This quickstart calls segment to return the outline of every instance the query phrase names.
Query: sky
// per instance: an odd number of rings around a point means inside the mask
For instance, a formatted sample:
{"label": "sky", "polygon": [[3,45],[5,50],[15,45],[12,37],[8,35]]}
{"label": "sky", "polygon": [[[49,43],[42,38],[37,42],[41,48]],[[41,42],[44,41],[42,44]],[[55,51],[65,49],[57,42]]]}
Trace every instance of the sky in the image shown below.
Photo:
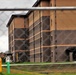
{"label": "sky", "polygon": [[[8,36],[8,28],[6,27],[7,23],[10,18],[11,15],[15,13],[18,14],[16,13],[20,14],[18,13],[23,13],[23,14],[26,12],[22,11],[18,12],[20,11],[16,12],[11,11],[10,13],[10,11],[6,12],[8,11],[3,12],[5,11],[0,11],[0,52],[5,52],[9,50]],[[30,7],[37,1],[35,0],[0,0],[0,8],[23,8]]]}

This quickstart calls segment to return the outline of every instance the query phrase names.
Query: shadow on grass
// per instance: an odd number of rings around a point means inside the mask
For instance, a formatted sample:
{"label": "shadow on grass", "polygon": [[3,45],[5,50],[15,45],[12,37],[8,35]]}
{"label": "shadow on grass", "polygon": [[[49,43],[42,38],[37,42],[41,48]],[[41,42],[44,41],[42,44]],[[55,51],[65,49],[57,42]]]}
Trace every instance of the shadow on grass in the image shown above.
{"label": "shadow on grass", "polygon": [[3,75],[3,73],[0,73],[0,75]]}

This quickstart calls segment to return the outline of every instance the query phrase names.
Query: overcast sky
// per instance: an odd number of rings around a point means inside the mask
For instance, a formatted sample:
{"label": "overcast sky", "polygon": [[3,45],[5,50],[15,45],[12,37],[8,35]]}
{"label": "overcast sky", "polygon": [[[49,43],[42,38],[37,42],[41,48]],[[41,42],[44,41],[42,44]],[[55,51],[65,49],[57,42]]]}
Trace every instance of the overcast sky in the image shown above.
{"label": "overcast sky", "polygon": [[[9,46],[8,41],[8,31],[6,27],[6,25],[9,19],[11,14],[16,13],[26,13],[21,11],[22,12],[6,12],[0,11],[0,52],[4,52],[8,50],[8,44]],[[36,0],[0,0],[0,8],[21,8],[30,7],[34,4]]]}

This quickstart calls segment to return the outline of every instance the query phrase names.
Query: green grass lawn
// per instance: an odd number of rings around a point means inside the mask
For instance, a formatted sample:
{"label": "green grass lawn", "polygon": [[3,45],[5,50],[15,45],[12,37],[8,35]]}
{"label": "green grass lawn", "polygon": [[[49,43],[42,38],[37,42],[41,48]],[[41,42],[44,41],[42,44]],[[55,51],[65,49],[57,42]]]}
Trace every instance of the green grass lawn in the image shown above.
{"label": "green grass lawn", "polygon": [[0,73],[0,75],[22,75],[20,74],[10,74],[4,73]]}
{"label": "green grass lawn", "polygon": [[42,74],[34,72],[24,71],[15,69],[11,69],[11,74],[7,74],[7,72],[6,68],[3,68],[3,73],[1,74],[0,75],[35,75],[33,74],[38,75],[45,75],[47,74]]}
{"label": "green grass lawn", "polygon": [[[76,63],[72,64],[72,62],[66,62],[66,65],[65,63],[64,65],[65,62],[62,63],[64,64],[56,63],[55,65],[52,65],[52,63],[30,63],[26,62],[28,63],[21,63],[22,64],[44,64],[42,65],[27,65],[19,66],[15,66],[11,67],[11,74],[7,74],[7,72],[6,67],[3,67],[3,74],[0,74],[1,75],[76,75]],[[20,64],[20,63],[16,63],[19,64]],[[46,64],[46,65],[45,66],[45,64]]]}
{"label": "green grass lawn", "polygon": [[[0,74],[1,75],[35,75],[33,74],[11,74],[4,73]],[[38,75],[42,75],[40,74],[35,74]]]}
{"label": "green grass lawn", "polygon": [[46,73],[41,73],[41,74],[37,72],[32,72],[19,70],[15,69],[11,69],[11,74],[7,74],[7,72],[6,68],[3,68],[3,73],[1,74],[0,75],[71,75],[76,75],[76,72],[53,72],[45,74],[47,73],[45,72]]}
{"label": "green grass lawn", "polygon": [[23,74],[17,74],[13,73],[11,74],[4,73],[0,74],[1,75],[76,75],[76,73],[55,73],[45,74],[41,74],[31,73],[27,74],[29,73]]}
{"label": "green grass lawn", "polygon": [[76,73],[50,73],[52,74],[47,74],[50,75],[76,75]]}

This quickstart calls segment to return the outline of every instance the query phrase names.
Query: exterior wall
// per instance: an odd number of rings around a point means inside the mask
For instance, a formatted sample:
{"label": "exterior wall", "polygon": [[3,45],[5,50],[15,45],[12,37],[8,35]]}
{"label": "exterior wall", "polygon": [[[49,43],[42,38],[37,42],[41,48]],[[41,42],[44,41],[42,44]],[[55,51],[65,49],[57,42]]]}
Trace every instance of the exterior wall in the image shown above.
{"label": "exterior wall", "polygon": [[13,46],[14,36],[13,32],[14,28],[14,19],[11,23],[11,25],[9,27],[9,48],[10,52],[14,51],[12,50]]}
{"label": "exterior wall", "polygon": [[[27,61],[25,60],[30,61],[28,60],[30,59],[26,60],[28,59],[26,57],[30,55],[28,55],[29,53],[28,49],[29,51],[28,47],[28,45],[27,41],[29,40],[25,40],[28,38],[28,28],[27,23],[29,22],[26,22],[27,18],[26,21],[24,17],[15,17],[11,23],[11,25],[9,27],[9,38],[10,36],[9,41],[10,45],[9,43],[11,53],[13,53],[13,61],[17,62],[20,61],[25,61],[23,60]],[[26,56],[25,57],[25,59],[24,56],[23,52],[24,52]],[[27,42],[27,45],[24,44],[26,44]],[[25,23],[25,24],[24,25],[24,23]],[[23,59],[22,60],[22,58],[23,58]]]}
{"label": "exterior wall", "polygon": [[[44,47],[42,48],[41,48],[42,54],[43,62],[50,62],[51,60],[50,56],[52,55],[50,54],[51,50],[50,47],[49,49],[50,45],[50,11],[41,11],[41,34],[42,38],[41,43],[41,47]],[[41,7],[49,7],[50,3],[49,5],[50,1],[49,0],[47,1],[42,1],[41,3]]]}
{"label": "exterior wall", "polygon": [[[18,55],[18,52],[20,51],[25,52],[25,54],[30,58],[23,58],[29,61],[30,59],[30,62],[56,62],[67,61],[68,59],[65,53],[65,50],[70,47],[76,46],[76,40],[75,36],[76,38],[75,32],[76,34],[76,25],[75,27],[76,23],[75,19],[76,17],[76,12],[75,10],[71,11],[70,10],[64,11],[66,10],[60,11],[39,11],[35,10],[37,11],[32,11],[28,16],[27,18],[20,18],[18,17],[13,19],[9,27],[9,41],[10,45],[9,43],[10,48],[9,48],[11,52],[15,51],[17,54],[14,54],[17,56],[16,58],[18,62],[18,56],[19,55],[23,55],[20,53]],[[74,0],[69,0],[69,3],[68,0],[64,1],[66,0],[43,0],[36,6],[39,7],[47,7],[52,6],[50,7],[56,6],[60,6],[58,7],[65,6],[76,6],[76,1]],[[22,47],[18,49],[17,46],[20,46],[22,44],[24,45]],[[28,47],[24,46],[26,44],[27,46]],[[15,59],[14,56],[13,59]],[[25,34],[26,33],[28,34]]]}
{"label": "exterior wall", "polygon": [[[31,14],[29,16],[29,34],[30,48],[30,62],[46,62],[50,60],[50,57],[49,57],[45,56],[45,50],[48,49],[47,45],[48,47],[48,43],[45,43],[48,42],[50,39],[51,38],[47,39],[44,38],[47,36],[46,35],[50,34],[50,28],[49,30],[50,26],[49,28],[50,24],[50,16],[49,18],[50,12],[48,11],[35,11],[31,12]],[[39,7],[49,6],[49,2],[47,1],[41,1],[38,6]],[[50,53],[50,49],[48,50],[47,51],[46,53]],[[48,59],[49,60],[44,59],[47,57]],[[45,42],[44,42],[44,40],[46,40],[47,41]],[[44,48],[45,47],[47,48]]]}
{"label": "exterior wall", "polygon": [[24,26],[25,24],[25,34],[26,32],[25,37],[25,44],[26,56],[26,61],[29,62],[30,60],[30,53],[29,49],[30,51],[29,46],[29,23],[28,18],[25,18],[24,24],[25,22]]}
{"label": "exterior wall", "polygon": [[15,60],[17,63],[19,59],[20,61],[20,55],[19,51],[22,50],[20,51],[25,50],[25,45],[24,47],[25,39],[25,33],[24,22],[24,18],[14,18],[14,43],[15,55]]}
{"label": "exterior wall", "polygon": [[14,21],[14,28],[24,28],[24,18],[15,18]]}
{"label": "exterior wall", "polygon": [[29,16],[29,40],[30,52],[30,62],[34,62],[35,59],[34,54],[34,50],[35,52],[34,48],[34,44],[33,40],[34,42],[33,34],[34,36],[33,25],[33,11]]}
{"label": "exterior wall", "polygon": [[[62,10],[64,11],[51,11],[50,14],[50,20],[51,24],[50,25],[51,29],[50,27],[51,35],[51,41],[52,39],[51,44],[51,51],[52,55],[51,60],[53,62],[66,61],[67,56],[65,56],[65,50],[69,47],[71,47],[76,46],[75,39],[76,41],[75,37],[76,25],[75,27],[76,23],[76,20],[75,22],[76,14],[75,16],[76,12],[74,9],[74,11],[66,10],[68,11]],[[64,1],[66,0],[53,0],[49,2],[51,3],[50,4],[53,6],[61,6],[59,7],[64,6],[76,6],[76,4],[75,0],[69,0],[69,3],[68,0]]]}
{"label": "exterior wall", "polygon": [[[40,24],[39,26],[40,21],[39,20],[40,16],[40,12],[38,11],[34,11],[34,33],[35,37],[34,35],[34,41],[35,53],[35,62],[40,62]],[[37,36],[38,36],[38,37],[37,38]]]}

